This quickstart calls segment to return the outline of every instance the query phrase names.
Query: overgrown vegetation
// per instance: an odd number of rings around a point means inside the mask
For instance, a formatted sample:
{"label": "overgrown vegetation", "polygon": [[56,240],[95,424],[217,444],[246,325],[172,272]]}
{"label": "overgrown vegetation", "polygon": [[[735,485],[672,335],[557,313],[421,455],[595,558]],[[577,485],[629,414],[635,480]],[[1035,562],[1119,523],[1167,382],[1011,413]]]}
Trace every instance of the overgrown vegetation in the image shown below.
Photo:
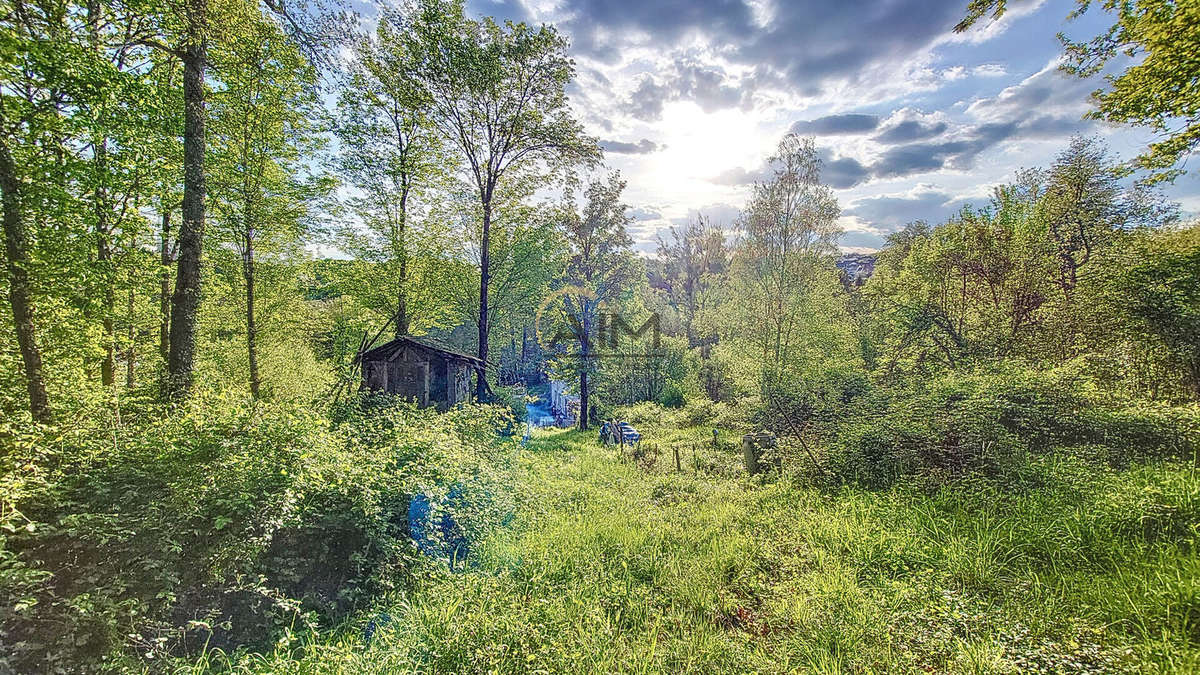
{"label": "overgrown vegetation", "polygon": [[[721,223],[702,216],[648,238],[626,203],[627,179],[609,170],[568,100],[576,70],[559,29],[473,17],[462,0],[414,0],[356,18],[319,3],[187,0],[165,3],[0,0],[0,188],[8,319],[0,328],[0,672],[552,672],[573,671],[936,672],[1187,672],[1200,670],[1200,559],[1200,231],[1151,185],[1173,177],[1197,144],[1194,39],[1199,28],[1192,5],[1153,0],[1103,4],[1118,23],[1094,43],[1068,43],[1069,69],[1083,75],[1110,63],[1118,50],[1145,55],[1099,95],[1097,116],[1169,130],[1164,114],[1185,124],[1129,164],[1092,137],[1067,138],[1050,167],[1024,169],[942,222],[895,227],[865,273],[841,267],[842,212],[814,139],[784,135],[738,216]],[[393,336],[412,336],[478,356],[474,399],[438,412],[364,384],[359,354]],[[773,432],[779,443],[766,474],[747,475],[739,442],[745,432]],[[615,418],[639,427],[641,444],[601,446],[589,426]],[[976,0],[961,28],[1007,3]],[[552,412],[579,430],[531,428]],[[555,390],[559,409],[529,405]]]}
{"label": "overgrown vegetation", "polygon": [[[676,470],[670,462],[634,463],[579,432],[537,435],[520,461],[518,519],[483,542],[470,569],[458,574],[439,572],[414,593],[403,595],[302,650],[281,651],[265,658],[215,658],[211,663],[254,672],[378,672],[449,670],[505,672],[745,671],[1034,672],[1190,671],[1200,665],[1195,641],[1198,498],[1191,462],[1150,461],[1119,471],[1065,454],[1033,458],[1005,478],[898,484],[884,490],[814,485],[804,471],[787,470],[782,478],[766,482],[712,468]],[[364,641],[364,627],[382,615],[391,618]],[[670,433],[671,426],[649,426],[653,434]]]}
{"label": "overgrown vegetation", "polygon": [[387,592],[411,588],[430,565],[413,545],[409,514],[410,498],[421,494],[451,510],[472,541],[511,514],[508,486],[513,444],[496,433],[509,424],[506,411],[489,407],[463,408],[444,414],[368,397],[342,403],[328,418],[298,407],[205,396],[169,413],[151,403],[122,410],[123,419],[103,410],[90,410],[90,423],[68,428],[5,427],[3,593],[4,664],[19,671],[73,670],[82,665],[131,669],[175,655],[238,647],[260,650],[287,645]]}

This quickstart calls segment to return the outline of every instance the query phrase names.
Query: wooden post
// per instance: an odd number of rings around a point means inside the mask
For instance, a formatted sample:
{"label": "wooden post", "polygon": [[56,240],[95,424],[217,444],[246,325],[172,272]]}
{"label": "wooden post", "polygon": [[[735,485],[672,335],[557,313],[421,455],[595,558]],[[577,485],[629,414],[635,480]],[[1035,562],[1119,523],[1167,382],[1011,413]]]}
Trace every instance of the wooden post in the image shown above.
{"label": "wooden post", "polygon": [[745,468],[750,475],[754,475],[759,472],[757,448],[755,438],[753,434],[747,434],[743,436],[742,444]]}
{"label": "wooden post", "polygon": [[680,454],[678,445],[673,447],[675,464],[677,472],[681,472]]}

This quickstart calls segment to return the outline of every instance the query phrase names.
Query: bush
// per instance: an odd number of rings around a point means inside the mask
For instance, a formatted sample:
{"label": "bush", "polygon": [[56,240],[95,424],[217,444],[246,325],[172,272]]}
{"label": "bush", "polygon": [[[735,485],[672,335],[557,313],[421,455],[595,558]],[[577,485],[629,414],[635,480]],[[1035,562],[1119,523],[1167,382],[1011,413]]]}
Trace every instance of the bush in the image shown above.
{"label": "bush", "polygon": [[493,404],[502,408],[512,417],[508,426],[511,431],[524,425],[527,419],[526,392],[525,387],[503,387],[497,386],[494,391]]}
{"label": "bush", "polygon": [[656,402],[641,402],[631,405],[617,408],[612,411],[612,417],[624,421],[635,426],[656,426],[661,424],[666,420],[672,419],[672,413]]}
{"label": "bush", "polygon": [[1186,407],[1129,403],[1104,395],[1070,369],[1040,372],[1022,370],[985,374],[950,374],[919,387],[891,391],[875,390],[856,397],[837,415],[819,425],[829,443],[831,467],[840,479],[882,486],[906,474],[959,475],[970,472],[995,475],[1019,469],[1027,455],[1047,453],[1065,446],[1086,446],[1097,462],[1125,463],[1137,457],[1192,457],[1200,440],[1200,413],[1197,406]]}
{"label": "bush", "polygon": [[677,383],[671,382],[665,386],[662,393],[659,398],[659,403],[666,408],[678,408],[683,407],[686,402],[683,390]]}
{"label": "bush", "polygon": [[8,427],[2,435],[6,468],[2,495],[5,531],[0,547],[0,626],[9,650],[4,664],[15,670],[78,669],[78,664],[125,663],[136,669],[139,659],[216,647],[267,647],[308,624],[328,623],[380,593],[409,584],[422,561],[408,535],[408,498],[422,492],[439,504],[453,488],[462,495],[450,505],[470,538],[498,521],[509,507],[504,500],[510,444],[499,440],[494,431],[512,418],[497,406],[462,407],[441,415],[380,395],[342,403],[330,419],[296,406],[267,406],[240,399],[202,398],[181,412],[138,415],[146,423],[127,426],[97,412],[97,423],[19,433]]}

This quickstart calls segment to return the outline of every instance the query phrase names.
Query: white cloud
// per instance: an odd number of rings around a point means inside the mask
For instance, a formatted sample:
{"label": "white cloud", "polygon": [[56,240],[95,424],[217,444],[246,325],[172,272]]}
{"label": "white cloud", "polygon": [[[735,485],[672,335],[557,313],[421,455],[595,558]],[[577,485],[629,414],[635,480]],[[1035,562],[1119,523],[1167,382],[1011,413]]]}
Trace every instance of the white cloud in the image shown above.
{"label": "white cloud", "polygon": [[1007,75],[1007,69],[1003,64],[995,63],[988,63],[975,66],[971,71],[972,75],[979,77],[1002,77]]}

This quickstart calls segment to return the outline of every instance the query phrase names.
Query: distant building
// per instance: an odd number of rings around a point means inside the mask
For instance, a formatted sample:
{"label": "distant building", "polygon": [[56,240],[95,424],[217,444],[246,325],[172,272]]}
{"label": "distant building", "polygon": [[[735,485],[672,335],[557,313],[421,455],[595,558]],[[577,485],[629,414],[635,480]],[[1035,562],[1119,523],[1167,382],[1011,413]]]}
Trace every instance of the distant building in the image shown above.
{"label": "distant building", "polygon": [[876,258],[875,254],[858,254],[852,253],[843,255],[836,261],[836,266],[839,271],[843,284],[848,288],[862,286],[873,274]]}
{"label": "distant building", "polygon": [[364,389],[391,393],[416,402],[421,407],[435,406],[438,410],[445,410],[459,402],[470,400],[471,390],[471,375],[483,364],[478,358],[453,351],[413,337],[402,336],[363,353],[361,359]]}

